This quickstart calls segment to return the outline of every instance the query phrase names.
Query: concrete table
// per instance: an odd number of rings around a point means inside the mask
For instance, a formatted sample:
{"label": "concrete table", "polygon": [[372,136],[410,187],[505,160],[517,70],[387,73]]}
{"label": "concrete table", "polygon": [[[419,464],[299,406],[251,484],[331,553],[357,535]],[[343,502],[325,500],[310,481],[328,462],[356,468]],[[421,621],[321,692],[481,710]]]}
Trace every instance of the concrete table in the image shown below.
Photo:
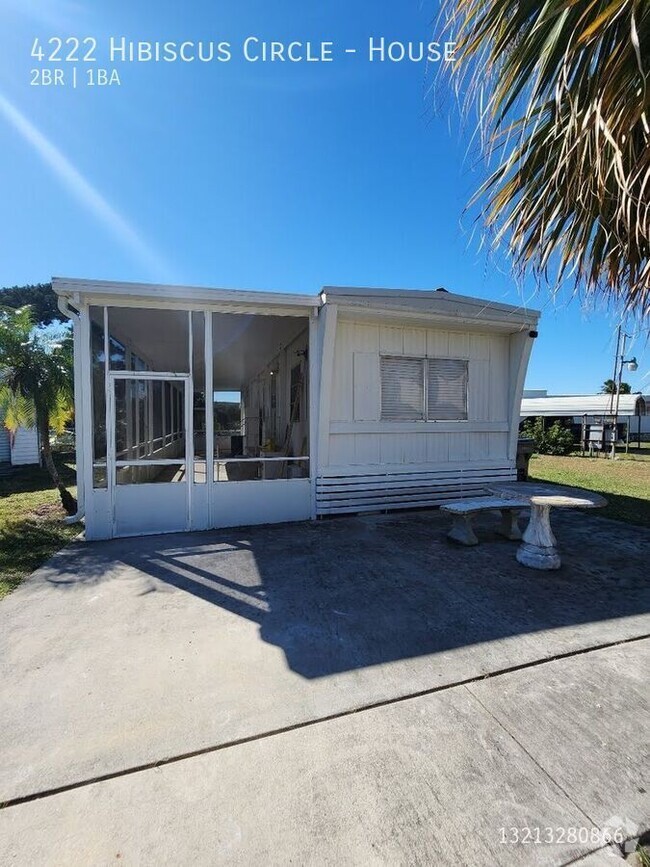
{"label": "concrete table", "polygon": [[516,556],[517,561],[528,567],[543,570],[551,570],[560,568],[561,560],[557,548],[557,543],[550,524],[550,508],[599,508],[607,505],[606,499],[599,495],[582,489],[558,485],[523,482],[511,482],[490,484],[487,489],[497,496],[529,501],[531,510],[530,521],[523,535],[522,543],[519,547]]}

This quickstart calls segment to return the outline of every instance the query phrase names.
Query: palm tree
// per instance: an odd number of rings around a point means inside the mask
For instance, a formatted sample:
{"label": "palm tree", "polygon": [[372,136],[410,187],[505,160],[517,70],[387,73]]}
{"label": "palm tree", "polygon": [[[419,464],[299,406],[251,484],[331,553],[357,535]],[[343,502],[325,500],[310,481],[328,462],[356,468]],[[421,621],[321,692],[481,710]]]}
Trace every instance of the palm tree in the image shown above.
{"label": "palm tree", "polygon": [[492,167],[471,203],[478,203],[492,242],[506,245],[518,274],[532,273],[538,280],[547,280],[555,291],[567,280],[578,290],[619,302],[623,309],[645,314],[650,310],[650,52],[650,2],[642,0],[441,0],[443,21],[457,43],[451,79],[466,108],[476,107],[481,146]]}
{"label": "palm tree", "polygon": [[27,427],[36,426],[39,433],[43,461],[61,498],[62,505],[68,514],[74,514],[77,510],[76,500],[62,483],[52,457],[50,431],[62,432],[73,411],[72,345],[69,335],[59,343],[54,343],[44,330],[35,328],[30,307],[0,309],[0,406],[5,412],[4,425],[13,433],[21,426]]}
{"label": "palm tree", "polygon": [[[617,393],[617,385],[613,379],[606,379],[601,388],[601,393],[611,395]],[[631,387],[629,383],[621,382],[619,393],[622,394],[631,394]]]}

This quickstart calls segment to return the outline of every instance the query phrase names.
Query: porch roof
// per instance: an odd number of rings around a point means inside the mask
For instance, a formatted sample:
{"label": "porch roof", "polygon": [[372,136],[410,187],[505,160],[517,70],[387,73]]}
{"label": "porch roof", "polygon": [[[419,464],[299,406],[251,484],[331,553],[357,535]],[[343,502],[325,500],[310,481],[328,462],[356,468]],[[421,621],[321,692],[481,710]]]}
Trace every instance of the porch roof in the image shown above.
{"label": "porch roof", "polygon": [[320,295],[295,294],[275,292],[223,289],[189,286],[124,282],[52,277],[52,287],[57,294],[68,298],[74,303],[75,296],[93,304],[114,304],[122,306],[170,306],[174,307],[211,306],[231,312],[255,312],[259,310],[272,310],[285,315],[307,315],[309,309],[322,306]]}

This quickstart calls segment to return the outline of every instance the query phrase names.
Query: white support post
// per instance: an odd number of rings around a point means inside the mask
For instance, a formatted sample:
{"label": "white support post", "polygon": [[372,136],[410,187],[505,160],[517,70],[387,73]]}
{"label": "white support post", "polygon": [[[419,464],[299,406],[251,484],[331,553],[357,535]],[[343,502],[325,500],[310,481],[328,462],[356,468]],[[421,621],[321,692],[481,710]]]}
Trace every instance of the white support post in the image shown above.
{"label": "white support post", "polygon": [[315,478],[322,468],[327,466],[329,462],[330,427],[331,405],[331,397],[337,322],[337,306],[326,302],[319,317],[323,319],[321,324],[320,369],[317,458],[319,464],[313,470]]}
{"label": "white support post", "polygon": [[205,319],[204,326],[204,356],[205,378],[205,426],[206,448],[206,471],[208,526],[212,526],[212,497],[214,474],[214,415],[213,392],[213,356],[212,341],[213,337],[212,322],[212,314],[210,310],[204,310]]}
{"label": "white support post", "polygon": [[193,363],[193,332],[192,311],[188,309],[187,316],[188,329],[189,377],[187,388],[188,394],[186,395],[184,427],[185,443],[186,477],[188,496],[188,529],[192,529],[192,511],[194,471],[194,433],[193,429],[194,415],[194,386]]}
{"label": "white support post", "polygon": [[311,519],[315,520],[317,516],[316,511],[316,485],[318,462],[318,441],[319,401],[320,385],[318,372],[320,355],[318,309],[316,308],[311,314],[309,320],[308,345],[308,374],[309,378],[308,389],[309,400],[308,415],[309,469],[310,487]]}
{"label": "white support post", "polygon": [[148,425],[149,429],[148,434],[148,452],[151,456],[154,450],[154,430],[153,393],[155,382],[152,380],[147,382],[147,403]]}
{"label": "white support post", "polygon": [[[166,387],[167,383],[163,382],[161,385],[161,413],[162,417],[161,422],[162,447],[165,448],[167,443],[166,442],[167,431],[166,424],[166,395],[167,389]],[[170,433],[174,430],[173,423],[173,408],[174,402],[170,391]]]}
{"label": "white support post", "polygon": [[[178,397],[176,383],[165,382],[163,386],[163,392],[167,391],[165,398],[165,404],[169,401],[169,427],[165,422],[164,430],[165,438],[169,437],[169,442],[172,443],[176,438],[176,429],[179,423],[178,420],[180,416],[178,405]],[[163,440],[163,445],[166,445],[165,440]]]}
{"label": "white support post", "polygon": [[116,478],[115,461],[115,427],[112,422],[113,416],[113,390],[110,375],[110,348],[109,325],[109,312],[108,307],[104,306],[103,311],[104,341],[104,372],[105,394],[105,428],[106,450],[106,467],[107,485],[110,503],[110,518],[112,531],[114,535],[116,518],[115,513],[115,482]]}
{"label": "white support post", "polygon": [[90,309],[86,306],[79,310],[79,320],[74,333],[75,347],[75,429],[76,433],[77,473],[82,482],[81,490],[77,492],[80,505],[83,496],[83,509],[88,510],[93,492],[93,435],[94,427],[92,399],[92,360],[90,318]]}

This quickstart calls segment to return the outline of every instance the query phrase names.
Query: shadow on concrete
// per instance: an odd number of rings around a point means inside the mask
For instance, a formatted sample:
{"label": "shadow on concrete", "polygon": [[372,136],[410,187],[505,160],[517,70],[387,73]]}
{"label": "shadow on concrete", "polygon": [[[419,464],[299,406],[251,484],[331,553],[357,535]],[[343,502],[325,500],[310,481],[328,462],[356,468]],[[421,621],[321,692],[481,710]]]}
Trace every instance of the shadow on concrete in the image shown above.
{"label": "shadow on concrete", "polygon": [[515,561],[516,544],[495,535],[496,520],[487,516],[477,529],[483,544],[471,549],[454,547],[444,537],[449,522],[438,512],[342,519],[321,522],[162,536],[75,545],[63,552],[60,578],[50,570],[48,581],[63,589],[116,577],[125,565],[148,577],[146,594],[180,590],[258,624],[262,640],[282,649],[292,670],[309,679],[525,634],[650,612],[650,587],[646,578],[650,546],[650,531],[577,513],[560,513],[553,521],[564,559],[560,571],[547,573],[526,569]]}

